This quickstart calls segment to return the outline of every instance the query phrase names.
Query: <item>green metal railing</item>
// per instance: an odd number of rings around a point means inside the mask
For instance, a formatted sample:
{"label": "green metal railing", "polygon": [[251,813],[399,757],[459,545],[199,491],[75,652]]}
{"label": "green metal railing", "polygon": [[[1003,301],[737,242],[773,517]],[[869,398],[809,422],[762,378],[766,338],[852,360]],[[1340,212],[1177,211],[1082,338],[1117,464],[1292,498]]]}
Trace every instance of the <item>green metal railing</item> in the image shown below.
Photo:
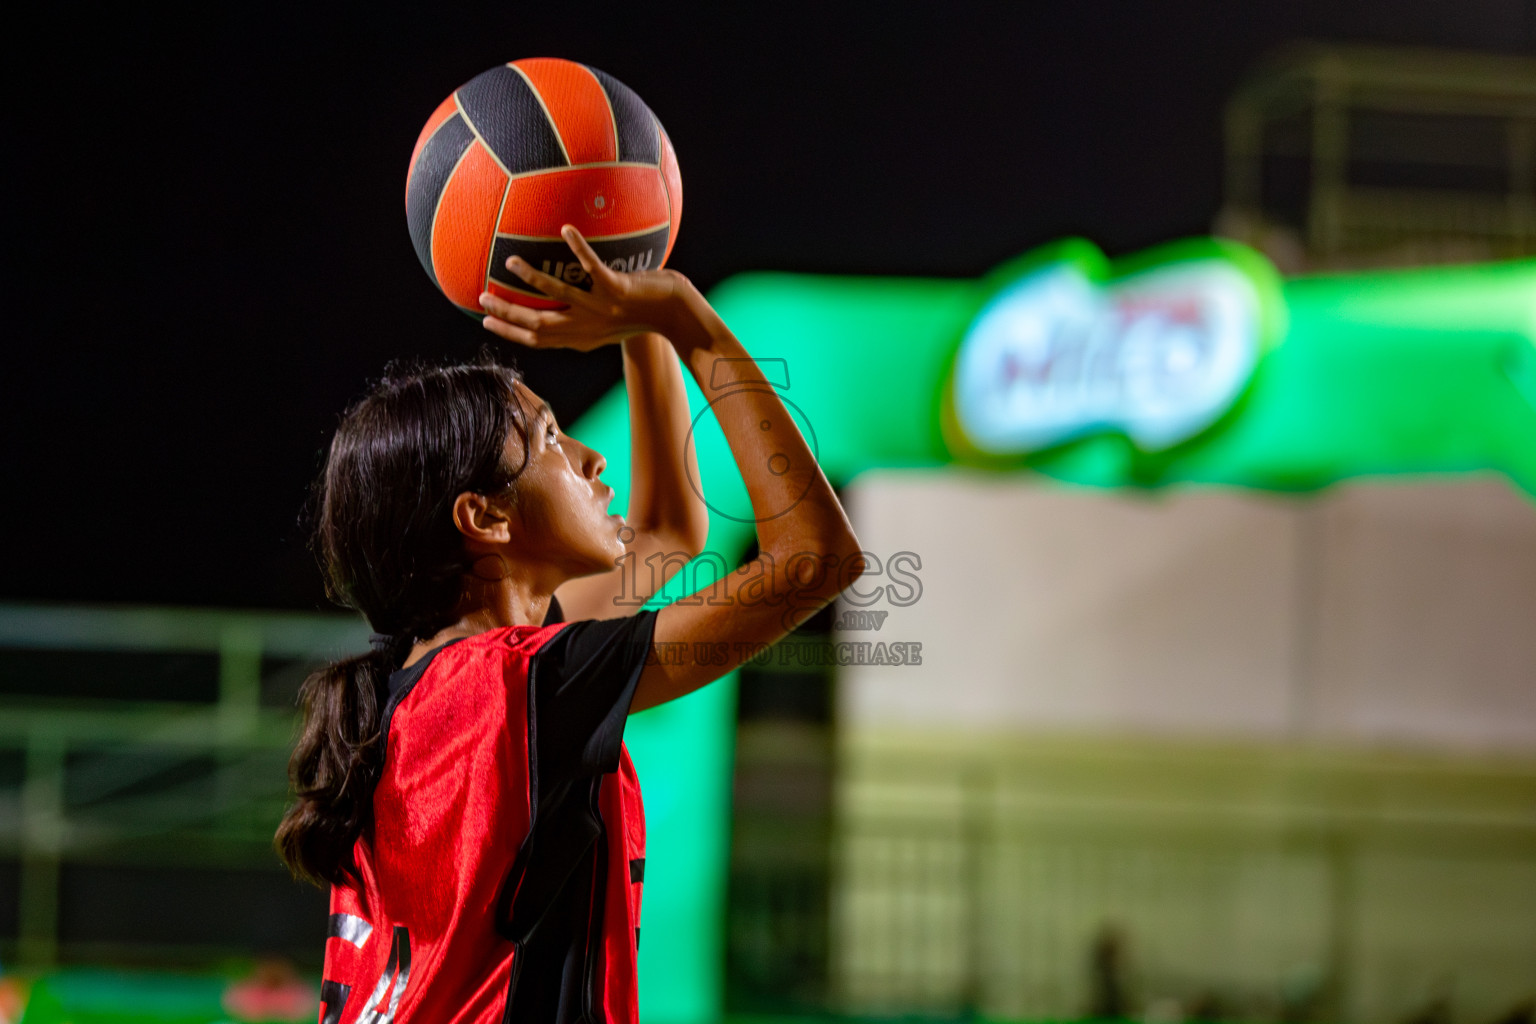
{"label": "green metal railing", "polygon": [[[213,656],[217,675],[209,700],[143,701],[130,693],[66,698],[36,693],[26,680],[0,675],[0,756],[20,757],[15,785],[0,787],[0,854],[19,862],[18,906],[11,960],[24,969],[45,969],[60,960],[60,909],[65,867],[70,864],[277,868],[269,843],[286,795],[284,767],[296,723],[290,695],[310,665],[366,646],[366,627],[348,617],[162,608],[122,608],[0,604],[0,653],[27,652],[31,660],[82,651]],[[276,707],[263,701],[264,686],[291,700]]]}

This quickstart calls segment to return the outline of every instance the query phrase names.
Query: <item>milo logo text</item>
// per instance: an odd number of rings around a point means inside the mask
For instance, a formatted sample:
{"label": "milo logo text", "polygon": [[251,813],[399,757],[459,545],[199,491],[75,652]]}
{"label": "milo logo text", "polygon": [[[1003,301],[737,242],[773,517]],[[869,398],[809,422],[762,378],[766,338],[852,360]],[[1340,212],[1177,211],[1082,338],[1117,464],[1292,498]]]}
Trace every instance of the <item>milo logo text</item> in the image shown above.
{"label": "milo logo text", "polygon": [[966,445],[990,455],[1024,454],[1093,433],[1118,430],[1145,451],[1163,450],[1208,428],[1230,407],[1248,382],[1275,320],[1265,311],[1278,300],[1278,279],[1267,265],[1221,246],[1181,244],[1161,260],[1144,258],[1133,274],[1116,276],[1103,256],[1082,241],[1058,247],[1055,257],[1028,261],[1018,276],[997,289],[967,330],[957,353],[951,385],[955,426]]}

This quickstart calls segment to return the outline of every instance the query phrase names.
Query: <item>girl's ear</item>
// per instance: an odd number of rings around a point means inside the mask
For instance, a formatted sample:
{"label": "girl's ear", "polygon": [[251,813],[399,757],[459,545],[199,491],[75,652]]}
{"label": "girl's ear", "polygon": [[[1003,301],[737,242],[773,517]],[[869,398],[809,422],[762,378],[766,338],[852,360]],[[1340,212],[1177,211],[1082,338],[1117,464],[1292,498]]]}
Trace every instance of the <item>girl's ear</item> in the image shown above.
{"label": "girl's ear", "polygon": [[463,492],[456,497],[452,510],[454,525],[464,537],[467,547],[487,547],[504,545],[511,540],[511,523],[506,513],[484,495],[472,492]]}

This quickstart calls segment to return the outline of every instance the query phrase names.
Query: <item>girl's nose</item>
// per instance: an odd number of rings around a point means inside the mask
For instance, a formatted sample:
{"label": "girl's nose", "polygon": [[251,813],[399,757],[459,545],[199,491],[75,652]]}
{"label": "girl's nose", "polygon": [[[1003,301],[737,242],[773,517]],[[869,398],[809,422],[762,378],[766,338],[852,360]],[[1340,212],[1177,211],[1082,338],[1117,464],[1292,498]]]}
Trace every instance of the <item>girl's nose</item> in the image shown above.
{"label": "girl's nose", "polygon": [[581,449],[581,463],[584,473],[590,478],[595,478],[601,474],[606,467],[606,460],[600,453],[577,442]]}

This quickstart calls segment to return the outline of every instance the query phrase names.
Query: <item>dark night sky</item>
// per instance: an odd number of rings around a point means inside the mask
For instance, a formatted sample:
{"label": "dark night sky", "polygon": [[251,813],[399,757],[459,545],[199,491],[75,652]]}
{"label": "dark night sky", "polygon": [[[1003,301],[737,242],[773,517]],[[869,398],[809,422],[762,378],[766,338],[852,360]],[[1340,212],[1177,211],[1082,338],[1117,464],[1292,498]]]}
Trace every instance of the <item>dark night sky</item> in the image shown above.
{"label": "dark night sky", "polygon": [[[358,8],[350,15],[263,4],[202,4],[195,14],[104,13],[59,5],[26,28],[8,28],[5,193],[8,197],[3,426],[5,556],[0,598],[316,608],[324,602],[295,517],[337,414],[394,355],[471,355],[489,335],[437,294],[410,249],[403,212],[404,167],[421,122],[451,89],[493,64],[523,56],[560,55],[604,68],[636,90],[662,119],[678,150],[687,198],[673,264],[705,287],[748,269],[974,276],[1038,243],[1076,232],[1117,253],[1208,228],[1220,201],[1220,105],[1249,65],[1281,42],[1304,38],[1536,53],[1536,0],[1180,0],[1176,2],[808,5],[503,3],[481,7]],[[520,363],[567,423],[619,377],[616,351],[590,356],[522,356]]]}

